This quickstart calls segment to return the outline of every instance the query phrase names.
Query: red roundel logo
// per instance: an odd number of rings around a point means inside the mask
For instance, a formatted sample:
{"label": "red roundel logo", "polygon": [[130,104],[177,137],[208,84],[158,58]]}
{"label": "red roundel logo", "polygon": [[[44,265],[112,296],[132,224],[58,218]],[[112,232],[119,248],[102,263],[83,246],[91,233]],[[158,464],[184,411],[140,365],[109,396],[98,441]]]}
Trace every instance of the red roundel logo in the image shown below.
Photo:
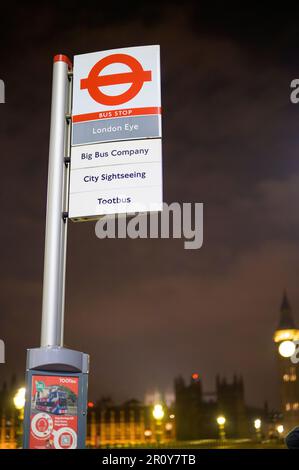
{"label": "red roundel logo", "polygon": [[[81,79],[80,84],[80,89],[87,89],[91,97],[96,101],[104,105],[111,106],[120,105],[129,101],[135,97],[140,91],[144,83],[152,80],[152,75],[151,71],[145,71],[139,61],[135,58],[126,54],[113,54],[102,59],[95,64],[91,70],[87,78]],[[106,66],[116,63],[127,65],[132,71],[107,75],[100,75],[101,72]],[[122,84],[130,84],[132,85],[124,92],[118,95],[107,95],[100,90],[100,87]]]}
{"label": "red roundel logo", "polygon": [[44,418],[42,418],[38,420],[36,424],[36,427],[39,432],[45,432],[47,431],[49,426],[48,421]]}

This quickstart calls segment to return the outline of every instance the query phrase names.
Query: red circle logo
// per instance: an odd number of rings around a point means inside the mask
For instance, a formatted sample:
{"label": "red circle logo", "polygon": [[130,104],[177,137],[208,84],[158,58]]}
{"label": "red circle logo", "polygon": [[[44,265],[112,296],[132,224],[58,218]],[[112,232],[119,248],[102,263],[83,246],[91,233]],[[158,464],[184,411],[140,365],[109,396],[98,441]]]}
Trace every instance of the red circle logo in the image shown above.
{"label": "red circle logo", "polygon": [[45,418],[41,418],[37,421],[36,426],[37,430],[41,432],[46,432],[48,428],[49,425],[46,419]]}
{"label": "red circle logo", "polygon": [[[139,61],[135,58],[126,54],[113,54],[102,59],[95,64],[91,70],[87,78],[81,79],[80,84],[80,89],[87,89],[90,95],[95,101],[108,106],[113,106],[125,103],[135,97],[140,91],[144,83],[152,80],[152,76],[151,71],[144,71]],[[100,87],[121,84],[125,84],[131,82],[131,86],[124,92],[118,95],[111,96],[104,93],[99,89]],[[121,73],[106,75],[100,75],[101,72],[105,67],[115,63],[119,63],[127,65],[132,71]]]}

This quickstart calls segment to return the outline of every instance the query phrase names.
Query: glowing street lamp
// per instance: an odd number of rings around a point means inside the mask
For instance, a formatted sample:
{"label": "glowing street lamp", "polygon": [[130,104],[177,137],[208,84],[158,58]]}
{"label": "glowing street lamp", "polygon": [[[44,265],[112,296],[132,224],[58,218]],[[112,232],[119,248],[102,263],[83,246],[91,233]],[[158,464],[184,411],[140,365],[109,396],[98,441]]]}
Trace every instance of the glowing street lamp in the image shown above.
{"label": "glowing street lamp", "polygon": [[160,404],[156,404],[153,409],[153,416],[156,421],[159,421],[163,419],[164,415],[164,410],[162,405]]}
{"label": "glowing street lamp", "polygon": [[259,419],[255,419],[254,424],[255,429],[258,430],[261,428],[261,420]]}
{"label": "glowing street lamp", "polygon": [[284,426],[282,425],[278,425],[276,429],[279,435],[281,436],[284,431]]}
{"label": "glowing street lamp", "polygon": [[25,398],[25,393],[26,391],[24,387],[22,387],[18,389],[13,399],[14,405],[15,407],[19,412],[20,419],[23,420],[24,416]]}
{"label": "glowing street lamp", "polygon": [[25,399],[25,393],[26,391],[24,387],[20,387],[17,391],[14,397],[13,398],[13,402],[15,407],[18,412],[19,417],[18,421],[17,434],[16,432],[17,438],[17,447],[21,447],[22,436],[23,426],[24,415]]}
{"label": "glowing street lamp", "polygon": [[155,404],[152,413],[155,420],[156,430],[156,439],[158,446],[161,442],[162,432],[162,421],[164,417],[165,413],[162,405],[160,404]]}
{"label": "glowing street lamp", "polygon": [[225,417],[221,416],[220,415],[217,419],[217,422],[219,426],[223,426],[224,425],[226,421]]}
{"label": "glowing street lamp", "polygon": [[173,427],[172,423],[168,422],[167,422],[165,426],[166,431],[170,432],[171,430],[172,432]]}
{"label": "glowing street lamp", "polygon": [[262,424],[261,419],[258,418],[254,420],[254,427],[256,431],[256,435],[258,441],[259,440],[261,439],[261,426]]}
{"label": "glowing street lamp", "polygon": [[217,417],[217,420],[216,420],[219,427],[219,434],[220,440],[224,440],[226,436],[225,433],[225,427],[226,419],[223,415]]}

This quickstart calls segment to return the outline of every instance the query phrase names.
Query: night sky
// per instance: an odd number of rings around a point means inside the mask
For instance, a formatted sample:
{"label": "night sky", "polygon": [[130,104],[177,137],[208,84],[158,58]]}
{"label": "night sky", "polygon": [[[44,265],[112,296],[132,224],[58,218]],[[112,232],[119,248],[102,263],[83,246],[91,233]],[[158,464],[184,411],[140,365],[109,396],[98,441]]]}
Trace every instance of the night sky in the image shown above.
{"label": "night sky", "polygon": [[204,244],[200,250],[184,250],[182,240],[99,240],[94,233],[94,222],[69,225],[65,338],[66,346],[91,354],[90,399],[109,394],[117,401],[134,397],[143,399],[145,394],[154,390],[171,391],[174,377],[180,374],[187,378],[195,371],[201,375],[205,391],[214,390],[216,373],[232,378],[234,373],[243,374],[247,403],[261,405],[267,398],[271,406],[279,406],[276,367],[272,334],[278,322],[282,291],[286,287],[295,318],[299,319],[299,252],[298,247],[299,225],[298,213],[299,187],[299,105],[290,104],[290,81],[299,77],[299,6],[280,11],[276,6],[256,8],[252,2],[226,3],[212,7],[213,2],[125,2],[121,4],[110,2],[84,2],[84,6],[62,7],[59,2],[43,3],[37,8],[28,4],[21,7],[1,6],[0,53],[0,76],[6,84],[6,103],[0,105],[1,182],[1,251],[0,274],[1,295],[0,336],[6,343],[6,365],[0,365],[0,381],[8,380],[14,372],[23,380],[26,348],[39,346],[40,331],[52,65],[52,56],[58,53],[75,54],[129,46],[161,44],[163,125],[164,197],[165,202],[204,202]]}

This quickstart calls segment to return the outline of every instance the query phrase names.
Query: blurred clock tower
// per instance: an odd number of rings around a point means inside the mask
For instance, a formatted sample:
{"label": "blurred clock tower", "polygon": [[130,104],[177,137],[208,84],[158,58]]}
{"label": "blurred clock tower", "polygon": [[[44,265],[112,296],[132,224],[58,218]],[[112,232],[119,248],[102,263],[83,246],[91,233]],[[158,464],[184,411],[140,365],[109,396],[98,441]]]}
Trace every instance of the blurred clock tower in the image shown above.
{"label": "blurred clock tower", "polygon": [[293,364],[290,359],[295,350],[294,340],[299,340],[299,331],[296,327],[286,292],[283,296],[280,312],[279,324],[274,334],[273,338],[276,348],[276,352],[278,364],[281,408],[284,418],[284,429],[287,433],[292,427],[299,426],[299,364]]}

